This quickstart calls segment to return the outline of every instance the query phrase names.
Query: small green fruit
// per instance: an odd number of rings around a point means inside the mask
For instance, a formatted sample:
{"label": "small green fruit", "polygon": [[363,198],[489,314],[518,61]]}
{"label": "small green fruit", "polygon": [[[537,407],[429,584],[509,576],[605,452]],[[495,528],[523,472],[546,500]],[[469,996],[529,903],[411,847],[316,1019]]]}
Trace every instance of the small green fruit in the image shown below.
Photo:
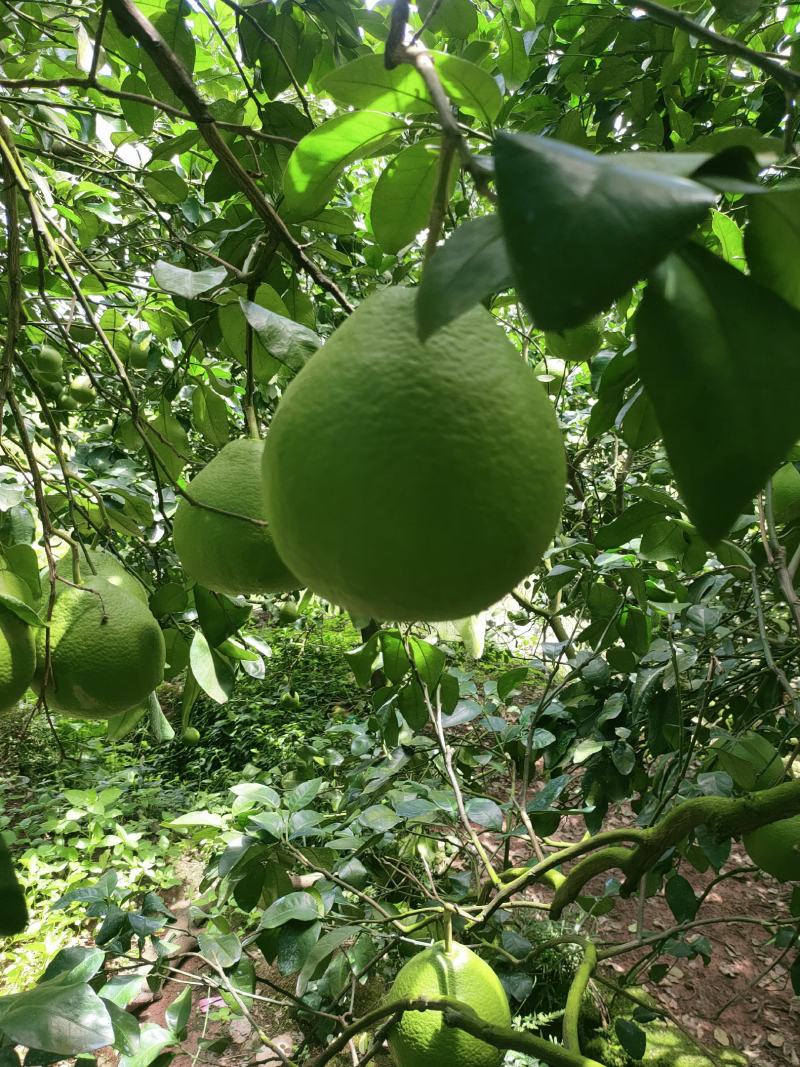
{"label": "small green fruit", "polygon": [[57,403],[57,407],[64,411],[77,411],[79,406],[77,401],[73,398],[68,389],[62,389],[59,394]]}
{"label": "small green fruit", "polygon": [[672,479],[672,470],[670,464],[666,459],[661,458],[653,461],[648,469],[647,476],[647,481],[656,485],[665,485],[670,483]]}
{"label": "small green fruit", "polygon": [[595,318],[580,326],[562,331],[549,331],[545,334],[545,338],[549,352],[558,359],[575,362],[587,361],[593,358],[599,351],[602,345],[603,335],[603,323],[601,318]]}
{"label": "small green fruit", "polygon": [[88,375],[80,375],[72,379],[68,387],[69,394],[78,406],[85,406],[93,402],[96,396],[96,391]]}
{"label": "small green fruit", "polygon": [[43,345],[36,359],[35,368],[35,373],[39,376],[52,379],[60,378],[63,373],[63,359],[60,353],[53,347],[49,345]]}
{"label": "small green fruit", "polygon": [[181,732],[181,739],[183,743],[189,746],[195,746],[200,742],[201,738],[200,732],[195,727],[188,726]]}

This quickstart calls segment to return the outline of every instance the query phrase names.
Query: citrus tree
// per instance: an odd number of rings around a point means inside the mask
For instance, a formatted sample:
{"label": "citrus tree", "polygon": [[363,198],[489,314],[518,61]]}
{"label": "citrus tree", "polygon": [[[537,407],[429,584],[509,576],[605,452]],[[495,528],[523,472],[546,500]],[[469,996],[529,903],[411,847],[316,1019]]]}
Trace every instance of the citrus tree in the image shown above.
{"label": "citrus tree", "polygon": [[[59,0],[5,5],[0,41],[0,150],[3,196],[0,393],[0,688],[5,721],[107,719],[109,744],[146,727],[164,744],[198,745],[197,701],[228,702],[240,676],[263,677],[266,646],[250,615],[254,605],[333,612],[345,609],[362,636],[347,655],[361,696],[288,763],[236,784],[225,812],[190,811],[170,827],[212,840],[195,953],[202,969],[156,1026],[129,1010],[145,981],[158,990],[182,974],[171,914],[154,892],[126,893],[110,870],[58,901],[87,907],[95,943],[63,949],[32,988],[0,999],[0,1056],[37,1065],[112,1045],[130,1067],[169,1062],[187,1035],[195,983],[252,1022],[265,959],[293,984],[285,997],[306,1035],[291,1057],[258,1025],[258,1039],[285,1063],[367,1062],[387,1044],[398,1067],[439,1061],[495,1067],[504,1053],[563,1067],[640,1061],[661,1008],[636,983],[658,984],[672,959],[710,958],[708,927],[741,920],[759,925],[800,993],[800,896],[787,890],[773,919],[714,915],[708,897],[724,878],[800,881],[800,450],[800,188],[797,184],[800,7],[735,0],[705,3],[430,0],[366,6],[352,0]],[[478,684],[451,647],[458,640],[479,658],[488,616],[491,633],[525,651],[518,665]],[[0,935],[23,937],[26,902],[4,844],[0,853]],[[640,902],[632,939],[604,941],[602,918],[633,893]],[[667,930],[647,925],[650,900],[665,899],[674,922]],[[392,990],[359,1009],[358,990],[390,984]],[[557,957],[567,976],[560,984],[541,965]],[[628,1005],[610,1025],[603,996]],[[510,1025],[529,1008],[540,1030]],[[607,963],[635,959],[621,980]]]}

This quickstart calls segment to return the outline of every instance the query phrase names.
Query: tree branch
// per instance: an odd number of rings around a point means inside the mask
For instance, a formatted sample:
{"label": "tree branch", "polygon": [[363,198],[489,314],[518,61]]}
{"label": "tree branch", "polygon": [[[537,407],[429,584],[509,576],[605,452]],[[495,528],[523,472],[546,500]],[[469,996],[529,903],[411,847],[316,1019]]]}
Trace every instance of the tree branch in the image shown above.
{"label": "tree branch", "polygon": [[278,235],[299,268],[303,270],[324,290],[330,293],[343,309],[352,312],[353,306],[343,292],[306,254],[304,250],[291,234],[286,224],[243,167],[222,137],[205,101],[199,95],[186,69],[155,28],[130,0],[108,0],[110,8],[123,31],[134,38],[149,56],[171,89],[182,102],[211,150],[225,169],[235,185],[248,199],[256,212],[270,230]]}

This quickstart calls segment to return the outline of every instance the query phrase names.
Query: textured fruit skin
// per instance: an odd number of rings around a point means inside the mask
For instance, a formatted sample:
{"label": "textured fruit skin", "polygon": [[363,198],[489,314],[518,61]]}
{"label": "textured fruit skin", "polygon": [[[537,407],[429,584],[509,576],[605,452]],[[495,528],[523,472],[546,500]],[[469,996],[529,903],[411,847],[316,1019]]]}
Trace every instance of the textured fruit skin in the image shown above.
{"label": "textured fruit skin", "polygon": [[[454,942],[449,953],[444,952],[444,942],[439,942],[409,960],[399,972],[387,998],[388,1002],[422,996],[448,996],[456,998],[474,1009],[484,1022],[506,1028],[511,1025],[511,1015],[506,995],[498,978],[488,965],[466,946]],[[405,1012],[389,1034],[388,1043],[395,1067],[499,1067],[504,1057],[504,1052],[456,1028],[447,1026],[439,1011]]]}
{"label": "textured fruit skin", "polygon": [[182,731],[181,736],[183,743],[189,746],[195,746],[201,741],[201,736],[198,730],[194,727],[188,726]]}
{"label": "textured fruit skin", "polygon": [[769,824],[745,835],[743,841],[746,851],[754,864],[780,881],[800,881],[800,815]]}
{"label": "textured fruit skin", "polygon": [[[31,627],[5,606],[0,605],[0,712],[13,706],[22,696],[31,684],[36,664],[35,640]],[[22,589],[23,582],[11,574],[3,574],[2,590],[22,601],[28,601]],[[12,579],[19,583],[20,589],[16,588]]]}
{"label": "textured fruit skin", "polygon": [[[140,601],[144,604],[148,604],[148,594],[143,584],[111,553],[96,549],[81,549],[79,556],[82,581],[86,582],[93,577],[92,566],[94,567],[94,573],[122,591]],[[72,554],[69,552],[58,561],[56,568],[57,574],[71,582],[73,578],[72,563]],[[47,571],[43,570],[42,575],[43,584],[47,579]]]}
{"label": "textured fruit skin", "polygon": [[796,520],[800,515],[800,474],[793,463],[787,463],[776,471],[772,479],[773,507],[773,513],[777,523],[786,523]]}
{"label": "textured fruit skin", "polygon": [[[299,584],[278,555],[268,528],[199,508],[181,499],[174,519],[174,544],[182,565],[190,576],[207,589],[233,596],[244,593],[280,592],[295,590]],[[190,483],[188,490],[193,498],[206,504],[252,518],[266,519],[266,507],[261,478],[261,465],[264,441],[241,439],[229,443]]]}
{"label": "textured fruit skin", "polygon": [[[65,587],[57,596],[51,621],[50,636],[52,676],[46,692],[48,705],[55,710],[85,718],[107,718],[140,704],[163,680],[165,649],[162,631],[146,605],[100,577],[91,577],[80,587]],[[45,663],[45,629],[37,634],[37,670],[33,687],[40,692]]]}
{"label": "textured fruit skin", "polygon": [[549,331],[544,335],[550,353],[561,360],[578,362],[592,359],[601,349],[603,337],[603,325],[601,319],[593,319],[580,326],[560,331]]}
{"label": "textured fruit skin", "polygon": [[496,602],[534,569],[556,528],[564,495],[565,459],[559,427],[542,388],[488,312],[478,306],[422,344],[417,340],[413,290],[396,286],[371,295],[310,360],[286,390],[274,418],[264,456],[264,484],[275,543],[286,564],[311,589],[358,615],[381,619],[438,621],[465,618]]}
{"label": "textured fruit skin", "polygon": [[755,791],[772,787],[780,783],[784,777],[784,766],[779,754],[773,745],[754,731],[747,731],[734,741],[726,744],[715,745],[714,750],[718,751],[717,759],[720,766],[732,779],[739,788],[748,791]]}

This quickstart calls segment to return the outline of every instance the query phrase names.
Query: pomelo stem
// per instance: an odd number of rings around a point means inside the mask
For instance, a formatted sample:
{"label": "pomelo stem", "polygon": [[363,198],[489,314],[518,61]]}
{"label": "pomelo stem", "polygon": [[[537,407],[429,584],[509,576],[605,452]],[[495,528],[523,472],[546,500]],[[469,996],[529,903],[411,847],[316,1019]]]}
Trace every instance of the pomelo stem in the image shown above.
{"label": "pomelo stem", "polygon": [[452,913],[450,909],[447,909],[444,919],[444,938],[445,954],[449,955],[452,951],[453,944],[452,929]]}

